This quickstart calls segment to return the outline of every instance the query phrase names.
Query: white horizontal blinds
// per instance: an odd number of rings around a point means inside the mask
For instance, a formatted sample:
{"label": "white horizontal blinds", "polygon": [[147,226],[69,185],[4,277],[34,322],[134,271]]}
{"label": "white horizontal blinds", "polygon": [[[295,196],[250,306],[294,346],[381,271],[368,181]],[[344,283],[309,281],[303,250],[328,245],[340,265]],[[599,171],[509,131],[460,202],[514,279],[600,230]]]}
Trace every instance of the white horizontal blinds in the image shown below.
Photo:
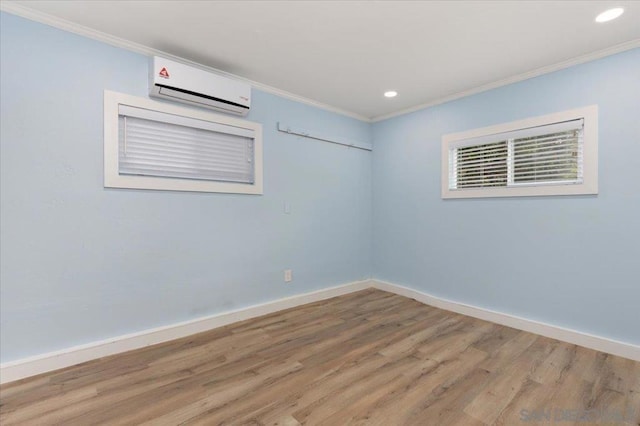
{"label": "white horizontal blinds", "polygon": [[142,109],[120,105],[119,113],[119,174],[246,183],[254,183],[254,139],[252,130]]}
{"label": "white horizontal blinds", "polygon": [[454,142],[450,147],[449,156],[449,189],[462,189],[567,183],[581,183],[583,178],[583,120],[573,120],[565,122],[523,129]]}
{"label": "white horizontal blinds", "polygon": [[583,136],[582,125],[578,128],[537,135],[513,140],[513,171],[512,184],[583,183]]}
{"label": "white horizontal blinds", "polygon": [[453,165],[450,169],[453,173],[452,180],[452,189],[505,186],[507,181],[507,141],[500,141],[498,142],[468,146],[454,149],[454,153],[450,157],[453,161]]}

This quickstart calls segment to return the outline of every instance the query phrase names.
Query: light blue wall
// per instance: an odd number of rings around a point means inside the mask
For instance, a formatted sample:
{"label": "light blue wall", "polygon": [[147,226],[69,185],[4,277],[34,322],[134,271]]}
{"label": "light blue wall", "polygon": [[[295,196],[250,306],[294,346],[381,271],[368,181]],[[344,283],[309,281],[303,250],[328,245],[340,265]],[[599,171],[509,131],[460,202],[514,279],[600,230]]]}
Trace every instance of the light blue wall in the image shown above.
{"label": "light blue wall", "polygon": [[[1,86],[1,271],[0,342],[2,362],[268,301],[368,277],[371,270],[371,153],[276,132],[277,121],[351,140],[371,141],[369,124],[254,90],[252,110],[248,119],[264,125],[264,196],[103,189],[102,97],[104,89],[147,97],[147,57],[133,53],[3,13],[0,18]],[[283,268],[293,268],[294,283],[283,283]],[[291,202],[291,215],[283,214],[284,201]]]}
{"label": "light blue wall", "polygon": [[[3,13],[0,22],[1,201],[0,358],[4,362],[322,288],[373,276],[446,298],[633,343],[640,344],[640,268],[640,193],[632,183],[640,178],[640,53],[638,49],[371,125],[255,90],[250,120],[264,124],[265,195],[261,196],[183,193],[104,189],[102,185],[102,92],[107,89],[146,97],[147,65],[146,57]],[[440,141],[441,135],[596,103],[600,109],[600,195],[580,197],[440,200]],[[375,140],[374,154],[276,132],[276,121],[349,140]],[[284,268],[294,269],[294,283],[285,286],[281,275]],[[285,200],[293,205],[290,216],[282,212]]]}
{"label": "light blue wall", "polygon": [[[374,277],[410,287],[438,296],[640,345],[640,188],[640,73],[640,48],[381,122],[373,126],[374,142]],[[592,104],[599,105],[599,196],[448,200],[440,199],[441,135],[584,106]]]}

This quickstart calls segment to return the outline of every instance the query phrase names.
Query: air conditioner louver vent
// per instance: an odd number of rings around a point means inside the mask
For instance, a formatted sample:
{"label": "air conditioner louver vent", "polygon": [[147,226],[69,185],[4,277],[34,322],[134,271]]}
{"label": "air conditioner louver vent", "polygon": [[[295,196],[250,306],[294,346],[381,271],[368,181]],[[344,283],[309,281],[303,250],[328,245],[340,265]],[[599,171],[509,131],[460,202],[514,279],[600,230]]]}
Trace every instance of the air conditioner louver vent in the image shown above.
{"label": "air conditioner louver vent", "polygon": [[197,106],[232,114],[246,116],[250,109],[251,93],[251,87],[244,83],[230,79],[173,61],[157,57],[152,57],[150,65],[150,96],[156,97]]}

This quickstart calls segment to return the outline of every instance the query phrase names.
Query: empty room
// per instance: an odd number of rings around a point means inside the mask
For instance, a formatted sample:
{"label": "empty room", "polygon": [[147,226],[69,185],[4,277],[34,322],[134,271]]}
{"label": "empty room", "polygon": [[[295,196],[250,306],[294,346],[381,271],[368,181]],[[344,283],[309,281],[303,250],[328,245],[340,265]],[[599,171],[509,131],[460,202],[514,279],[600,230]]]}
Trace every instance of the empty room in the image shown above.
{"label": "empty room", "polygon": [[470,425],[640,425],[640,190],[631,184],[640,180],[640,1],[42,1],[0,0],[0,424],[5,425]]}

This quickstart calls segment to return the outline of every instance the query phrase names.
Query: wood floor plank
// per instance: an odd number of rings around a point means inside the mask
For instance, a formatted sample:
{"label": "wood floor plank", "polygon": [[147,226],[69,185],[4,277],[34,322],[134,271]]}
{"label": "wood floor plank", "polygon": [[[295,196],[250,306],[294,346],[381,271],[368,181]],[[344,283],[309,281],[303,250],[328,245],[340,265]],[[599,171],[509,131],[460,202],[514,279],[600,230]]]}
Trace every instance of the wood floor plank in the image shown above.
{"label": "wood floor plank", "polygon": [[575,356],[574,346],[564,343],[556,342],[551,343],[552,350],[546,358],[536,369],[532,374],[532,379],[538,383],[543,384],[550,384],[558,381],[561,379],[561,375],[568,369]]}
{"label": "wood floor plank", "polygon": [[[488,382],[485,389],[465,407],[464,412],[469,415],[487,424],[494,424],[506,407],[527,387],[534,385],[531,375],[549,355],[550,349],[536,336],[534,343],[526,344],[527,350],[521,352],[517,358],[499,368],[493,369],[492,380]],[[482,367],[488,364],[483,362]]]}
{"label": "wood floor plank", "polygon": [[363,356],[351,354],[344,358],[335,358],[318,365],[309,368],[308,373],[303,379],[303,385],[296,387],[292,387],[291,391],[281,399],[275,401],[252,414],[263,422],[271,424],[288,413],[292,413],[299,409],[308,407],[326,398],[330,395],[339,394],[346,386],[362,377],[372,374],[388,362],[388,358],[376,353]]}
{"label": "wood floor plank", "polygon": [[[460,404],[459,411],[465,406],[464,399],[461,395],[471,390],[470,386],[478,383],[477,378],[484,380],[488,373],[483,370],[479,370],[474,366],[487,355],[483,352],[472,348],[458,356],[457,360],[450,360],[443,363],[429,359],[425,359],[423,364],[403,372],[402,378],[405,380],[395,386],[391,384],[379,390],[376,400],[369,404],[360,404],[332,416],[333,421],[338,422],[343,416],[349,424],[367,425],[372,424],[382,425],[393,424],[423,424],[426,418],[438,425],[443,424],[448,416],[447,410],[455,400]],[[450,388],[456,388],[456,392],[447,393]],[[402,406],[402,410],[398,410],[398,406]],[[444,398],[445,393],[448,398]]]}
{"label": "wood floor plank", "polygon": [[539,337],[533,334],[521,331],[498,349],[492,356],[487,358],[480,367],[492,372],[501,370],[507,367],[533,344]]}
{"label": "wood floor plank", "polygon": [[328,395],[324,398],[304,408],[293,413],[294,417],[302,423],[313,424],[319,424],[326,423],[334,413],[349,406],[362,398],[368,397],[371,389],[386,385],[401,374],[407,368],[420,362],[421,360],[411,357],[404,357],[385,364],[373,372],[367,375],[358,377],[355,381],[349,382],[336,393]]}
{"label": "wood floor plank", "polygon": [[562,418],[561,424],[586,424],[573,416],[607,415],[610,423],[640,426],[640,363],[442,310],[394,294],[369,289],[221,327],[217,329],[0,386],[0,425],[73,425],[191,424],[202,425],[270,425],[287,426],[310,425],[500,425],[537,424],[530,419]]}

